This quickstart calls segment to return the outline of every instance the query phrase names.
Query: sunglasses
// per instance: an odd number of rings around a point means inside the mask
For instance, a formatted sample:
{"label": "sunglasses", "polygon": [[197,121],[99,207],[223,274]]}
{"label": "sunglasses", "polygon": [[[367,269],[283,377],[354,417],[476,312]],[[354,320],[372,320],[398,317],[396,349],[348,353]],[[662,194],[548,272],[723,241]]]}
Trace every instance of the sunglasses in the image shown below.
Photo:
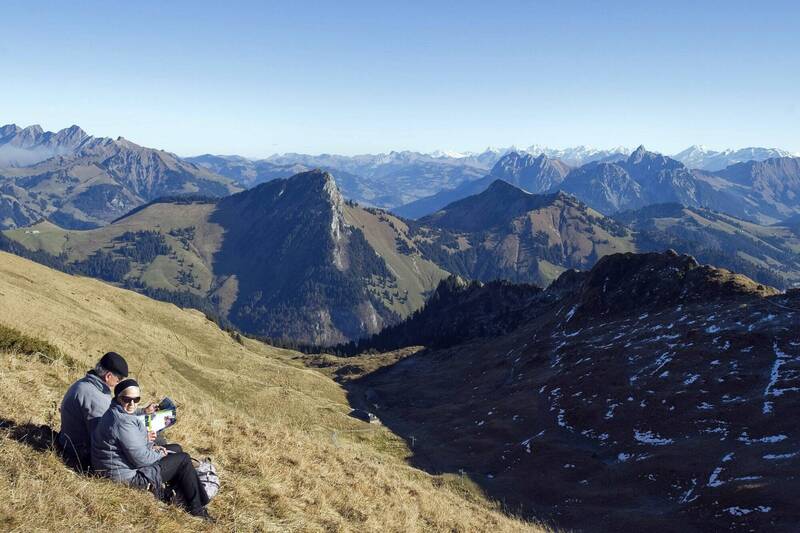
{"label": "sunglasses", "polygon": [[123,404],[134,403],[139,403],[141,399],[141,397],[133,397],[121,396],[120,399]]}

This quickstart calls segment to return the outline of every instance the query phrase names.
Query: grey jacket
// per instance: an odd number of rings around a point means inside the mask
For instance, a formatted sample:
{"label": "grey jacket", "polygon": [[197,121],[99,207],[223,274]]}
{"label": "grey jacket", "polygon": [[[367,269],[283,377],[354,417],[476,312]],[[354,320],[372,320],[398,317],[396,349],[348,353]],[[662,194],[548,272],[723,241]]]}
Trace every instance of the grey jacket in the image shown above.
{"label": "grey jacket", "polygon": [[102,417],[93,434],[91,450],[92,465],[96,472],[117,481],[139,485],[142,477],[156,486],[160,486],[160,464],[161,454],[155,451],[147,439],[147,432],[144,421],[139,415],[126,413],[121,405],[115,401]]}
{"label": "grey jacket", "polygon": [[112,400],[110,388],[93,371],[89,371],[86,376],[74,383],[67,391],[62,401],[61,408],[61,429],[59,437],[59,441],[63,449],[72,448],[78,456],[88,456],[90,452],[91,436],[104,413],[108,410]]}

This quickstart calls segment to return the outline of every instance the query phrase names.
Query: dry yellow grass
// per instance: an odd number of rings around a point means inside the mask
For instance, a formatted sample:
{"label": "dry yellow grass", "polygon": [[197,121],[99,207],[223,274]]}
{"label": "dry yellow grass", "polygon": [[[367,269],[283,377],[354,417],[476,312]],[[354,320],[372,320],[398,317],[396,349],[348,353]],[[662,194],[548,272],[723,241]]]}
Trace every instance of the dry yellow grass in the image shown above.
{"label": "dry yellow grass", "polygon": [[219,520],[215,527],[204,524],[146,494],[104,480],[80,476],[67,469],[51,450],[40,451],[19,441],[20,426],[46,424],[58,427],[57,406],[66,387],[84,372],[58,361],[51,363],[24,354],[0,352],[0,419],[16,422],[18,429],[0,428],[0,530],[37,531],[107,529],[138,531],[224,530],[229,531],[542,531],[541,527],[506,516],[466,481],[450,476],[433,476],[408,466],[403,459],[408,453],[403,441],[383,427],[365,424],[346,416],[349,410],[343,389],[330,378],[295,361],[297,354],[248,340],[242,346],[197,312],[188,311],[92,280],[65,275],[8,254],[0,253],[0,323],[53,343],[79,366],[90,367],[103,352],[113,349],[127,356],[133,375],[140,380],[146,399],[170,395],[179,405],[180,422],[166,434],[196,456],[210,455],[219,466],[223,487],[209,509]]}

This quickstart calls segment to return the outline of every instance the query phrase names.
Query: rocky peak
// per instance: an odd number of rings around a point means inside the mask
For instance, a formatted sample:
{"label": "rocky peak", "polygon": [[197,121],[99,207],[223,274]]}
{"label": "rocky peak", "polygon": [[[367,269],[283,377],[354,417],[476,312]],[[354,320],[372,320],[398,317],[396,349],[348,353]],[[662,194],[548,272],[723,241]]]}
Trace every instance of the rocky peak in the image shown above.
{"label": "rocky peak", "polygon": [[463,291],[473,284],[478,287],[484,285],[480,282],[476,281],[470,282],[458,275],[453,274],[441,281],[435,290],[429,301],[446,300],[452,295]]}
{"label": "rocky peak", "polygon": [[[526,168],[532,165],[536,159],[530,154],[513,151],[502,157],[494,166],[491,171],[492,175],[503,178],[511,176],[517,177],[522,169]],[[539,157],[547,157],[543,155]]]}
{"label": "rocky peak", "polygon": [[483,194],[489,193],[495,195],[511,195],[515,197],[522,196],[526,194],[523,190],[504,180],[498,178],[492,182]]}
{"label": "rocky peak", "polygon": [[637,164],[641,162],[644,158],[652,154],[645,149],[644,145],[639,145],[630,155],[627,160],[629,164]]}
{"label": "rocky peak", "polygon": [[17,132],[13,139],[11,141],[12,144],[22,148],[29,148],[35,146],[39,140],[40,137],[43,133],[43,129],[38,125],[31,125]]}
{"label": "rocky peak", "polygon": [[66,141],[73,140],[82,140],[88,137],[88,134],[77,125],[73,125],[68,128],[64,128],[56,133],[55,137]]}
{"label": "rocky peak", "polygon": [[22,130],[18,125],[11,123],[13,124],[8,124],[0,127],[0,140],[4,140],[8,137],[16,136]]}
{"label": "rocky peak", "polygon": [[[639,308],[656,311],[667,306],[675,306],[683,303],[743,297],[762,297],[777,294],[777,289],[759,284],[744,276],[706,265],[701,265],[691,256],[678,254],[672,250],[661,253],[638,254],[630,253],[608,255],[600,259],[586,275],[578,287],[574,307],[576,316],[595,317]],[[555,282],[557,287],[570,285],[569,280]],[[574,279],[575,274],[563,274],[569,276]]]}
{"label": "rocky peak", "polygon": [[528,153],[511,152],[500,159],[493,168],[490,175],[505,180],[514,185],[533,193],[544,193],[550,191],[561,182],[571,168],[559,160],[549,158],[545,153],[535,156]]}
{"label": "rocky peak", "polygon": [[25,133],[35,136],[38,136],[45,132],[44,131],[42,127],[38,124],[34,124],[23,129],[22,132]]}
{"label": "rocky peak", "polygon": [[236,194],[222,200],[221,204],[226,211],[237,212],[244,218],[251,219],[263,217],[301,217],[307,225],[311,219],[327,225],[327,231],[333,244],[333,264],[340,270],[347,269],[345,245],[349,227],[345,221],[344,214],[345,201],[336,184],[334,177],[328,172],[318,169],[297,174],[289,178],[273,180]]}
{"label": "rocky peak", "polygon": [[643,145],[640,145],[628,158],[624,163],[627,170],[633,174],[645,177],[645,173],[650,172],[664,170],[669,170],[688,171],[682,163],[678,161],[665,156],[659,153],[647,151]]}

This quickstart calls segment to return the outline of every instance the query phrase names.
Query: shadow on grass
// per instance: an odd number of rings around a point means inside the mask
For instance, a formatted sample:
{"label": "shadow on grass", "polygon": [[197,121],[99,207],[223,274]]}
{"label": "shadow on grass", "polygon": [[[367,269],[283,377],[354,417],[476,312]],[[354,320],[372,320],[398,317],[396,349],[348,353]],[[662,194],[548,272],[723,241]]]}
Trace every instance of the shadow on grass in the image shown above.
{"label": "shadow on grass", "polygon": [[[346,390],[349,403],[355,409],[362,409],[376,415],[382,424],[405,441],[412,454],[406,459],[410,465],[440,477],[435,482],[445,485],[471,499],[490,499],[506,513],[517,518],[533,519],[549,527],[558,527],[521,485],[530,485],[527,475],[497,475],[503,466],[492,458],[498,440],[507,437],[499,435],[474,436],[457,430],[459,426],[472,422],[469,400],[473,392],[472,384],[456,378],[461,370],[448,371],[446,366],[457,363],[457,357],[443,356],[434,351],[423,349],[416,354],[353,379],[347,379],[347,371],[336,375]],[[509,371],[501,369],[492,381]]]}
{"label": "shadow on grass", "polygon": [[42,452],[53,451],[58,452],[58,433],[49,426],[45,425],[37,425],[29,423],[18,423],[12,420],[0,417],[0,431],[3,431],[10,438],[18,442],[26,445],[38,452]]}
{"label": "shadow on grass", "polygon": [[59,445],[59,433],[47,425],[38,425],[30,423],[18,423],[13,420],[0,417],[0,437],[4,434],[9,438],[27,446],[39,453],[53,452],[62,460],[67,467],[79,474],[90,474],[90,466],[85,458],[83,460],[73,453],[66,453]]}

